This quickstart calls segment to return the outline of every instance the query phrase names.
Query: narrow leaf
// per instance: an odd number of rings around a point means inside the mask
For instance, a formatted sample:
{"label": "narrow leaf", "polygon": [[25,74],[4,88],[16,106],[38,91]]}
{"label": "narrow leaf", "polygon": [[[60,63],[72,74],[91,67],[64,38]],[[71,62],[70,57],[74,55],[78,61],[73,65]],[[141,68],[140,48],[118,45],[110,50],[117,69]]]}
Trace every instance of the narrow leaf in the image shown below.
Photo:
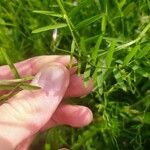
{"label": "narrow leaf", "polygon": [[[107,72],[107,70],[106,69],[98,68],[97,71],[97,78],[96,83],[97,81],[98,91],[100,95],[102,95],[104,91],[104,86],[103,86],[106,78]],[[99,67],[103,64],[100,63],[96,66],[100,66]]]}
{"label": "narrow leaf", "polygon": [[[103,40],[104,39],[109,42],[113,41],[111,40],[122,43],[123,41],[118,38],[106,37],[103,36]],[[86,43],[89,43],[94,41],[98,39],[100,35],[94,35],[96,36],[92,36],[86,39],[85,40]]]}
{"label": "narrow leaf", "polygon": [[124,78],[123,78],[120,70],[116,67],[116,69],[115,67],[113,71],[114,75],[114,76],[117,82],[117,84],[119,87],[120,88],[124,90],[125,91],[127,91],[127,88],[125,83],[124,82]]}
{"label": "narrow leaf", "polygon": [[19,79],[14,79],[4,80],[0,80],[0,85],[7,85],[10,84],[8,85],[16,83],[26,82],[32,80],[33,78],[34,77],[31,76],[27,77]]}
{"label": "narrow leaf", "polygon": [[13,87],[13,89],[7,94],[3,94],[5,95],[0,96],[0,100],[6,100],[18,93],[19,88],[20,84],[17,84],[17,85]]}
{"label": "narrow leaf", "polygon": [[11,91],[10,93],[2,95],[1,97],[0,95],[0,101],[8,100],[8,99],[13,96],[18,92],[16,91]]}
{"label": "narrow leaf", "polygon": [[92,23],[98,20],[102,17],[101,15],[98,15],[94,16],[90,18],[86,19],[82,21],[74,27],[76,27],[76,29],[77,29],[87,26]]}
{"label": "narrow leaf", "polygon": [[75,50],[75,42],[76,41],[72,40],[71,47],[71,52],[72,56]]}
{"label": "narrow leaf", "polygon": [[102,33],[105,34],[107,22],[107,18],[106,14],[103,14],[102,18],[101,29]]}
{"label": "narrow leaf", "polygon": [[0,84],[0,90],[10,90],[14,89],[14,86],[16,85],[6,85]]}
{"label": "narrow leaf", "polygon": [[89,0],[82,0],[82,2],[81,0],[79,4],[78,2],[78,7],[76,7],[72,8],[70,12],[69,11],[69,16],[72,17],[76,16],[82,8],[86,6]]}
{"label": "narrow leaf", "polygon": [[106,56],[106,64],[109,69],[110,66],[113,58],[113,54],[115,49],[116,42],[114,40],[111,44],[111,45]]}
{"label": "narrow leaf", "polygon": [[87,87],[90,76],[91,72],[91,64],[90,66],[87,62],[86,67],[84,73],[84,83],[85,87]]}
{"label": "narrow leaf", "polygon": [[75,42],[76,41],[72,40],[71,47],[71,53],[70,57],[69,68],[71,68],[73,64],[72,63],[73,56],[75,49]]}
{"label": "narrow leaf", "polygon": [[143,123],[144,122],[146,124],[150,124],[150,112],[146,112],[144,115]]}
{"label": "narrow leaf", "polygon": [[61,24],[50,25],[39,28],[32,31],[32,33],[37,33],[50,30],[54,29],[58,28],[56,29],[61,28],[63,28],[67,26],[67,24],[63,23],[59,23]]}
{"label": "narrow leaf", "polygon": [[98,55],[98,51],[100,47],[103,37],[100,35],[97,41],[94,49],[93,50],[92,55],[93,65],[97,64],[96,63],[96,62]]}
{"label": "narrow leaf", "polygon": [[15,78],[20,78],[20,76],[16,68],[12,62],[11,61],[9,57],[6,52],[6,49],[5,51],[2,47],[0,50],[1,50],[3,56],[10,68]]}
{"label": "narrow leaf", "polygon": [[137,52],[139,48],[139,45],[138,45],[133,48],[131,50],[125,58],[124,61],[124,65],[127,65],[130,61],[135,55]]}
{"label": "narrow leaf", "polygon": [[23,83],[20,87],[20,88],[28,90],[37,90],[42,88],[37,86],[36,86],[25,83]]}
{"label": "narrow leaf", "polygon": [[38,10],[34,10],[33,13],[46,15],[56,17],[61,18],[64,17],[60,14],[56,13],[52,11],[48,11]]}
{"label": "narrow leaf", "polygon": [[86,54],[86,50],[85,41],[84,37],[81,37],[80,42],[80,46],[81,54],[84,54],[82,55]]}
{"label": "narrow leaf", "polygon": [[144,48],[140,50],[137,56],[137,58],[141,58],[147,55],[150,50],[150,44],[148,43]]}
{"label": "narrow leaf", "polygon": [[118,4],[120,11],[124,5],[125,5],[126,1],[127,0],[123,0],[119,2]]}

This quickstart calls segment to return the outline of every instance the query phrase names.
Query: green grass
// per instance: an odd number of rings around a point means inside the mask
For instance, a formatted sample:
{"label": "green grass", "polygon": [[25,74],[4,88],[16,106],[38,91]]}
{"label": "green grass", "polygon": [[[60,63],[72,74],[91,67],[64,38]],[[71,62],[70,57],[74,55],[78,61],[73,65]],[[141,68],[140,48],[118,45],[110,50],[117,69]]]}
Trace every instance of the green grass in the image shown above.
{"label": "green grass", "polygon": [[[68,147],[73,150],[113,150],[117,149],[124,150],[128,149],[135,150],[146,150],[150,144],[150,67],[150,0],[73,0],[23,0],[0,0],[0,47],[6,49],[13,62],[16,62],[34,56],[46,54],[50,55],[57,54],[69,54],[78,58],[78,73],[84,73],[85,85],[90,76],[92,77],[95,85],[94,92],[77,102],[87,106],[93,110],[94,116],[94,122],[87,127],[80,129],[74,129],[65,126],[53,129],[39,136],[32,147],[34,148],[40,144],[41,149],[50,150],[55,150],[63,146]],[[0,54],[0,63],[5,65],[5,60],[2,54]],[[57,38],[53,37],[57,27]]]}

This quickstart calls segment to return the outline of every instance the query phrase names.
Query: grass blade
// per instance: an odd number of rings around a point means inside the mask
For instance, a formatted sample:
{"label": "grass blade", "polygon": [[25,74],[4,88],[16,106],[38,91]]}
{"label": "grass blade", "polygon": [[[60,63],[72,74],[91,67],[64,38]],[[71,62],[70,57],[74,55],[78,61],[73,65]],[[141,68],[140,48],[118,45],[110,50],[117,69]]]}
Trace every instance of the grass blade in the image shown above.
{"label": "grass blade", "polygon": [[114,40],[111,44],[110,49],[109,48],[108,52],[106,56],[106,60],[105,58],[106,62],[106,66],[109,68],[111,64],[113,58],[113,54],[115,49],[116,42]]}
{"label": "grass blade", "polygon": [[103,36],[100,35],[96,43],[94,50],[93,49],[92,55],[93,65],[95,65],[97,60],[98,55],[98,51],[100,47],[103,37]]}
{"label": "grass blade", "polygon": [[91,64],[90,66],[87,62],[86,67],[84,73],[83,77],[84,75],[84,86],[87,87],[90,76],[91,72]]}
{"label": "grass blade", "polygon": [[10,59],[6,52],[6,49],[5,51],[2,47],[0,50],[1,50],[3,56],[10,68],[15,78],[20,78],[20,76],[16,68]]}
{"label": "grass blade", "polygon": [[78,29],[79,29],[86,26],[86,27],[92,23],[98,20],[102,17],[101,15],[97,15],[92,17],[91,17],[82,21],[75,26],[77,30]]}
{"label": "grass blade", "polygon": [[99,95],[102,95],[104,91],[104,85],[103,87],[106,76],[107,70],[105,69],[100,68],[102,67],[102,66],[101,62],[98,62],[97,65],[97,67],[95,71],[96,79],[95,79],[97,87],[97,92],[98,90]]}
{"label": "grass blade", "polygon": [[130,61],[135,55],[139,49],[139,45],[138,45],[133,48],[131,50],[125,58],[124,61],[124,65],[127,65]]}
{"label": "grass blade", "polygon": [[86,55],[86,51],[87,53],[86,48],[85,41],[84,37],[81,37],[80,40],[80,45],[81,55]]}
{"label": "grass blade", "polygon": [[38,10],[34,10],[33,13],[46,15],[56,17],[61,18],[64,17],[60,14],[58,14],[52,11],[48,11]]}
{"label": "grass blade", "polygon": [[102,18],[101,29],[103,36],[105,34],[107,23],[107,18],[106,14],[103,14]]}
{"label": "grass blade", "polygon": [[33,29],[32,33],[37,33],[46,31],[60,28],[63,28],[67,26],[68,25],[64,23],[60,23],[58,24],[45,26],[34,30]]}

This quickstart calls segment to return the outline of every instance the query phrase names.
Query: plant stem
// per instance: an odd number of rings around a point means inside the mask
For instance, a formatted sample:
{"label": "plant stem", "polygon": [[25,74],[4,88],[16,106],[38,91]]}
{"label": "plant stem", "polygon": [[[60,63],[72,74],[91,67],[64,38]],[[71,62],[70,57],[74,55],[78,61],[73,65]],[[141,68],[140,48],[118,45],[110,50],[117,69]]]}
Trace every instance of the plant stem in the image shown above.
{"label": "plant stem", "polygon": [[[74,25],[73,24],[67,14],[64,8],[61,0],[57,0],[58,5],[60,8],[64,17],[64,19],[65,19],[70,31],[74,41],[75,41],[76,46],[79,47],[78,44],[77,40],[74,33],[75,29]],[[78,35],[77,31],[76,34]]]}

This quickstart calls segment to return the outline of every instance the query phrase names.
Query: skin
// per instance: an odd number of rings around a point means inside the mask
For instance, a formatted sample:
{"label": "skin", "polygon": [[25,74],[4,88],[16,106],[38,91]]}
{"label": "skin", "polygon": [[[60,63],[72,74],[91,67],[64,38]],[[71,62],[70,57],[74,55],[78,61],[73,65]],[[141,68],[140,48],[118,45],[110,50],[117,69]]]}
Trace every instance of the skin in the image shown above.
{"label": "skin", "polygon": [[[73,127],[83,127],[87,125],[92,121],[93,117],[92,113],[90,109],[84,106],[75,105],[71,105],[65,102],[64,99],[70,97],[77,97],[84,96],[91,92],[93,86],[91,79],[89,82],[87,87],[84,87],[82,77],[75,74],[77,68],[71,68],[69,71],[66,67],[70,61],[70,56],[39,56],[15,64],[16,67],[19,73],[22,77],[25,76],[34,75],[35,77],[31,83],[32,85],[36,85],[41,87],[41,89],[35,91],[31,91],[23,90],[16,95],[0,106],[0,149],[11,150],[15,149],[20,150],[27,150],[34,139],[37,133],[58,125],[63,125],[61,124],[69,125]],[[10,70],[9,70],[8,66],[0,66],[0,80],[7,79],[12,79],[13,77]],[[6,93],[9,91],[0,91],[0,94]],[[77,63],[74,58],[72,63]]]}

